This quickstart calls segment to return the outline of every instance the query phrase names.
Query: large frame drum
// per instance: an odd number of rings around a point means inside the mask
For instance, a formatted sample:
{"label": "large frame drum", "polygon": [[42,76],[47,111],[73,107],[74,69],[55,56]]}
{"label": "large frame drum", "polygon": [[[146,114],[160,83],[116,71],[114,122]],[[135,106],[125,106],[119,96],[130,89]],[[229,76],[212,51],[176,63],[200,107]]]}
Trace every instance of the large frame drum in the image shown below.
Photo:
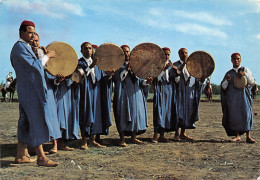
{"label": "large frame drum", "polygon": [[130,56],[130,66],[132,70],[135,74],[137,76],[144,79],[148,77],[157,77],[163,70],[165,66],[166,58],[164,51],[158,45],[151,43],[142,43],[138,45],[131,51]]}
{"label": "large frame drum", "polygon": [[208,52],[202,51],[195,51],[188,57],[187,62],[187,69],[190,74],[191,75],[196,78],[199,79],[205,79],[211,75],[214,71],[215,67],[215,62],[213,58]]}
{"label": "large frame drum", "polygon": [[70,75],[74,72],[77,67],[78,63],[78,57],[76,52],[73,47],[66,43],[57,41],[50,43],[47,47],[46,46],[47,50],[51,50],[55,51],[56,56],[54,58],[50,58],[46,64],[47,68],[47,71],[51,74],[55,76],[58,74],[62,74],[65,77]]}

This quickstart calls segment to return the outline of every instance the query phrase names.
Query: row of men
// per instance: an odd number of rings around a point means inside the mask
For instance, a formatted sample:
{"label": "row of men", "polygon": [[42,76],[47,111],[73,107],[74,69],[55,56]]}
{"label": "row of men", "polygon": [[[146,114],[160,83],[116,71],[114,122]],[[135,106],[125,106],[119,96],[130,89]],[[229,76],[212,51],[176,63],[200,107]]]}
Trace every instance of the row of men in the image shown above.
{"label": "row of men", "polygon": [[[79,128],[82,136],[82,149],[88,149],[87,138],[89,136],[89,145],[103,148],[105,143],[100,139],[100,135],[107,135],[112,122],[111,117],[112,84],[114,81],[114,92],[113,107],[116,126],[120,136],[120,146],[126,146],[125,136],[131,136],[132,143],[143,144],[136,136],[145,132],[148,126],[147,109],[148,84],[153,84],[154,90],[153,116],[154,132],[152,142],[167,141],[164,132],[175,131],[175,140],[185,139],[192,140],[192,138],[186,135],[185,130],[195,128],[195,122],[199,120],[198,111],[204,79],[197,79],[191,76],[187,70],[186,63],[188,56],[188,51],[184,47],[179,50],[180,60],[174,63],[170,63],[170,48],[163,48],[167,58],[164,70],[157,78],[140,79],[132,72],[129,60],[130,54],[130,48],[126,45],[121,46],[125,56],[125,63],[118,71],[112,70],[105,72],[97,68],[98,59],[93,59],[94,50],[89,42],[82,43],[81,48],[82,57],[78,62],[78,69],[85,78],[80,84],[73,82],[70,78],[66,78],[61,75],[52,76],[44,69],[49,58],[55,57],[55,52],[40,48],[38,35],[35,31],[35,23],[24,20],[19,27],[20,38],[13,48],[11,54],[11,63],[15,70],[17,79],[17,89],[19,100],[19,108],[20,116],[18,124],[18,140],[17,153],[15,161],[19,163],[33,162],[27,150],[27,145],[34,147],[37,157],[37,165],[42,166],[55,166],[59,165],[46,157],[42,144],[53,140],[53,147],[50,152],[55,153],[59,150],[74,150],[66,145],[66,141],[70,139],[79,139]],[[240,68],[241,56],[237,52],[230,57],[234,67],[226,74],[222,83],[222,97],[223,123],[228,135],[235,136],[231,141],[240,141],[240,135],[246,132],[247,136],[247,142],[252,143],[256,141],[249,136],[252,129],[252,100],[248,85],[244,90],[239,90],[234,87],[234,78],[236,74],[245,75],[250,86],[255,83],[252,74],[248,68]]]}

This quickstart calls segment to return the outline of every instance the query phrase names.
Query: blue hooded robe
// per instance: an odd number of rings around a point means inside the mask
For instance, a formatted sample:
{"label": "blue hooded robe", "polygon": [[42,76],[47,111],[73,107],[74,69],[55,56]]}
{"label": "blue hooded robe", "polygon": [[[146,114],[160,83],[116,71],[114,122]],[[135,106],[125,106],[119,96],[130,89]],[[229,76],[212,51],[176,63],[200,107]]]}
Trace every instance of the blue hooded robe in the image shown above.
{"label": "blue hooded robe", "polygon": [[125,70],[126,66],[124,64],[120,69],[116,71],[113,77],[113,80],[115,84],[114,91],[113,107],[116,125],[119,133],[123,133],[128,136],[132,134],[133,131],[136,131],[137,134],[141,134],[145,132],[148,127],[147,106],[148,86],[142,86],[142,80],[137,77],[131,72],[129,71],[127,75],[123,81],[121,81],[120,73]]}
{"label": "blue hooded robe", "polygon": [[251,94],[250,87],[247,85],[245,88],[241,89],[237,89],[234,85],[234,80],[236,76],[236,71],[232,69],[226,73],[222,82],[227,79],[227,75],[230,74],[231,78],[231,80],[229,81],[227,89],[225,91],[222,87],[221,90],[221,101],[223,116],[222,120],[222,124],[225,129],[228,136],[236,136],[236,132],[239,132],[240,135],[244,134],[246,131],[250,131],[252,130],[253,122],[253,117],[252,106],[253,102]]}
{"label": "blue hooded robe", "polygon": [[[112,89],[112,81],[108,79],[107,75],[101,70],[96,66],[94,66],[96,83],[93,83],[91,76],[85,76],[81,85],[80,96],[80,113],[79,117],[81,133],[85,134],[86,136],[95,135],[107,135],[110,126],[112,126],[112,122],[110,114],[111,103]],[[86,61],[82,57],[79,61],[79,67],[87,74],[86,69],[89,67]]]}
{"label": "blue hooded robe", "polygon": [[[179,127],[182,128],[188,129],[192,129],[196,128],[195,123],[195,122],[199,120],[198,112],[202,90],[202,84],[200,84],[200,80],[195,78],[191,75],[187,81],[186,82],[183,73],[181,73],[180,76],[180,80],[177,86],[178,109],[179,115]],[[176,62],[172,64],[174,65],[179,69],[182,63],[179,61]]]}
{"label": "blue hooded robe", "polygon": [[153,109],[153,119],[154,131],[157,132],[168,132],[177,130],[178,126],[178,111],[177,102],[176,85],[175,80],[176,74],[173,68],[169,66],[168,70],[169,74],[169,83],[166,78],[166,73],[163,75],[161,79],[155,78],[153,84],[154,88]]}
{"label": "blue hooded robe", "polygon": [[53,94],[49,91],[46,83],[44,71],[41,60],[37,58],[29,45],[23,42],[19,41],[13,46],[11,53],[11,63],[15,70],[17,78],[17,91],[19,99],[19,106],[20,116],[18,124],[18,140],[32,147],[38,146],[42,144],[61,137],[61,136],[57,119],[54,117],[50,116],[49,111],[51,109],[49,101],[53,98]]}
{"label": "blue hooded robe", "polygon": [[71,88],[73,82],[70,77],[66,77],[64,81],[60,82],[60,83],[55,89],[55,96],[57,104],[57,111],[60,127],[62,133],[62,137],[67,140],[72,139],[79,139],[79,134],[78,123],[77,119],[74,119],[73,116]]}

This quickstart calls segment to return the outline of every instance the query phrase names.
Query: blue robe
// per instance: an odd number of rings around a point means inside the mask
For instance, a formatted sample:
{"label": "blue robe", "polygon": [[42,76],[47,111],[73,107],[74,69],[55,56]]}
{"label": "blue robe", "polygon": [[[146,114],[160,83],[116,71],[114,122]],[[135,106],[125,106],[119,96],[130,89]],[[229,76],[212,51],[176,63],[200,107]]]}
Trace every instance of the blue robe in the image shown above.
{"label": "blue robe", "polygon": [[147,106],[148,86],[142,86],[142,80],[137,77],[129,71],[127,75],[123,81],[121,81],[120,74],[125,68],[124,64],[120,69],[116,71],[113,77],[113,80],[115,84],[114,91],[113,107],[116,125],[119,133],[124,133],[124,135],[131,135],[134,130],[137,134],[141,134],[145,132],[148,127]]}
{"label": "blue robe", "polygon": [[62,137],[67,140],[70,139],[79,139],[79,133],[77,128],[74,128],[74,124],[78,123],[76,122],[78,121],[74,122],[72,111],[72,107],[71,100],[72,102],[71,91],[71,86],[73,82],[69,77],[66,77],[65,80],[60,83],[55,89],[55,96],[57,104],[57,111],[60,127],[62,133]]}
{"label": "blue robe", "polygon": [[169,66],[168,70],[169,74],[169,83],[166,78],[166,74],[165,73],[159,81],[155,77],[153,84],[154,88],[153,107],[153,119],[154,131],[157,132],[168,132],[177,130],[178,126],[178,113],[177,102],[176,85],[175,81],[176,73],[175,73],[173,68]]}
{"label": "blue robe", "polygon": [[[85,77],[81,85],[80,96],[80,117],[79,117],[81,133],[86,136],[95,135],[107,135],[110,126],[112,126],[112,121],[110,115],[111,102],[112,90],[112,81],[108,79],[107,75],[96,66],[94,65],[96,82],[94,83],[92,82],[91,75]],[[82,57],[79,61],[79,67],[83,69],[86,75],[86,68],[88,68],[88,65]]]}
{"label": "blue robe", "polygon": [[[195,122],[199,120],[198,112],[202,90],[202,83],[200,86],[200,80],[195,78],[192,75],[187,81],[186,83],[183,73],[181,73],[180,76],[180,80],[177,86],[177,92],[179,119],[179,127],[182,128],[188,129],[192,129],[196,128]],[[181,65],[181,61],[178,61],[173,64],[179,69]]]}
{"label": "blue robe", "polygon": [[238,131],[240,135],[241,135],[247,131],[251,131],[252,130],[253,122],[253,116],[252,107],[253,101],[251,95],[250,87],[247,85],[245,88],[241,89],[237,89],[234,85],[234,79],[236,76],[236,72],[232,69],[226,73],[224,78],[222,82],[221,81],[221,85],[226,78],[227,80],[227,74],[230,74],[231,78],[228,85],[227,89],[225,91],[222,87],[221,90],[221,101],[223,116],[222,120],[222,124],[225,129],[228,136],[235,136],[237,131]]}
{"label": "blue robe", "polygon": [[[72,127],[70,128],[72,132],[76,132],[72,134],[75,134],[76,138],[79,139],[79,114],[80,98],[80,84],[77,84],[75,81],[71,86],[71,102],[72,110],[71,108],[72,112],[72,121],[73,123],[68,126]],[[76,134],[77,131],[77,136]]]}
{"label": "blue robe", "polygon": [[31,48],[26,44],[22,42],[17,42],[14,46],[11,52],[11,63],[15,70],[17,78],[17,91],[19,99],[19,104],[20,116],[18,124],[18,140],[32,147],[38,146],[42,144],[61,137],[60,133],[57,118],[50,116],[49,111],[51,109],[49,101],[54,96],[48,89],[45,78],[44,71],[41,60],[36,57]]}

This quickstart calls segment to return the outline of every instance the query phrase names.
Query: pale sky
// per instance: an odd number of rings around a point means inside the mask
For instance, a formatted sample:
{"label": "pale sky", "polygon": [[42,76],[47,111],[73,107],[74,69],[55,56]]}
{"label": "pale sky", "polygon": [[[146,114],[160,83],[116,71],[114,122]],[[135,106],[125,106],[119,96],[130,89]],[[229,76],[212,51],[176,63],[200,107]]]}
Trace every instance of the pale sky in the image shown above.
{"label": "pale sky", "polygon": [[128,44],[132,50],[137,45],[144,42],[151,42],[163,47],[168,46],[171,50],[171,62],[179,61],[178,50],[183,47],[188,49],[189,54],[197,50],[203,50],[208,52],[213,56],[216,65],[215,70],[211,77],[211,81],[219,85],[224,75],[232,66],[230,59],[231,54],[238,51],[242,57],[242,66],[248,67],[252,72],[256,80],[260,83],[260,0],[147,0],[55,0],[0,0],[0,82],[5,81],[5,78],[9,71],[14,71],[10,62],[10,53],[14,44],[19,38],[19,26],[23,20],[28,20],[33,21],[36,25],[36,31],[40,37],[40,42],[43,47],[54,41],[63,41],[73,46],[77,53],[79,58],[81,57],[80,48],[81,43],[87,41],[93,44],[100,45],[107,42],[111,42],[120,46],[123,44]]}

